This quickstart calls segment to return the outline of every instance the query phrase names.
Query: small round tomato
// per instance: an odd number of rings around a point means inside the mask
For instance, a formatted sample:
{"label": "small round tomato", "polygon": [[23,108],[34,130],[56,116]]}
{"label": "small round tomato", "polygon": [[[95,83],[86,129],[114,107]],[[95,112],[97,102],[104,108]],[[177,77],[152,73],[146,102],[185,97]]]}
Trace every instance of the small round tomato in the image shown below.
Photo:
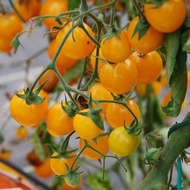
{"label": "small round tomato", "polygon": [[[74,116],[73,125],[74,125],[74,129],[76,133],[79,137],[84,139],[87,140],[92,139],[98,136],[102,131],[91,118],[80,114],[80,112],[87,112],[89,111],[88,107],[87,109],[85,109],[81,111]],[[103,122],[103,117],[101,113],[100,115],[102,119]]]}
{"label": "small round tomato", "polygon": [[[10,103],[10,112],[13,118],[19,123],[24,126],[34,126],[40,123],[45,118],[48,108],[48,97],[47,93],[42,90],[41,90],[39,94],[38,95],[42,98],[44,98],[44,101],[40,104],[34,104],[28,105],[24,99],[20,98],[16,95],[14,95]],[[17,93],[19,94],[24,94],[24,91],[22,90]]]}
{"label": "small round tomato", "polygon": [[54,173],[50,166],[50,158],[46,158],[40,165],[36,166],[34,166],[34,173],[38,176],[44,179],[48,178],[54,175]]}
{"label": "small round tomato", "polygon": [[[96,141],[95,139],[87,140],[87,143],[93,148],[100,152],[101,154],[99,154],[99,153],[88,147],[89,148],[84,148],[86,149],[82,152],[85,157],[92,160],[96,160],[102,158],[102,157],[101,153],[102,154],[105,155],[107,154],[109,150],[108,143],[108,136],[106,135],[98,137],[97,137]],[[80,138],[80,147],[81,151],[82,149],[85,145],[85,140]]]}
{"label": "small round tomato", "polygon": [[109,147],[112,153],[118,156],[128,156],[134,152],[137,148],[139,144],[139,136],[135,136],[129,133],[125,128],[126,127],[121,126],[121,127],[116,128],[110,133],[108,141]]}
{"label": "small round tomato", "polygon": [[[90,87],[89,92],[91,94],[92,98],[99,100],[113,100],[113,97],[109,91],[105,89],[103,85],[99,82],[94,84]],[[107,102],[103,103],[100,103],[101,108],[102,106],[102,110],[105,114],[105,112],[109,103],[105,103]],[[93,103],[93,106],[96,107],[97,107],[96,104]]]}
{"label": "small round tomato", "polygon": [[[50,166],[53,171],[56,175],[63,175],[68,173],[66,165],[69,167],[71,167],[73,163],[74,162],[76,157],[74,155],[70,155],[75,157],[67,158],[63,157],[57,158],[50,158]],[[57,152],[55,152],[51,155],[53,156],[57,156]],[[73,166],[76,167],[76,164]]]}
{"label": "small round tomato", "polygon": [[21,139],[25,139],[28,135],[28,129],[26,127],[20,126],[16,128],[15,132],[17,137]]}
{"label": "small round tomato", "polygon": [[[146,18],[151,25],[152,27],[161,32],[165,33],[169,33],[174,31],[178,29],[183,23],[186,17],[186,8],[185,1],[183,0],[168,0],[170,1],[165,1],[160,7],[156,7],[155,4],[145,4],[144,9]],[[152,42],[153,41],[149,42],[152,43]]]}
{"label": "small round tomato", "polygon": [[19,1],[21,0],[14,0],[14,5],[17,10],[21,16],[22,16],[25,21],[27,21],[34,16],[38,15],[40,11],[41,7],[41,0],[25,0]]}
{"label": "small round tomato", "polygon": [[138,71],[138,79],[137,83],[140,84],[148,84],[154,81],[158,78],[161,73],[163,66],[162,58],[161,57],[156,51],[153,51],[144,55],[142,55],[136,52],[133,52],[128,59],[131,62],[136,65],[136,67]]}
{"label": "small round tomato", "polygon": [[73,187],[69,186],[65,181],[61,189],[62,190],[80,190],[82,183],[82,176],[81,178],[80,183],[77,187]]}
{"label": "small round tomato", "polygon": [[69,134],[73,129],[73,117],[69,118],[68,117],[67,113],[64,111],[61,104],[63,104],[63,106],[66,106],[66,104],[65,102],[61,103],[62,102],[58,102],[54,104],[49,108],[49,109],[47,113],[46,120],[47,129],[49,133],[53,136],[60,136]]}
{"label": "small round tomato", "polygon": [[24,24],[21,20],[17,15],[16,13],[9,13],[5,14],[0,14],[0,29],[1,27],[0,34],[0,38],[7,39],[8,39],[8,41],[12,40],[15,36],[17,33],[21,32],[24,28]]}
{"label": "small round tomato", "polygon": [[[128,109],[124,106],[120,104],[114,103],[110,103],[107,108],[106,113],[106,119],[108,123],[111,127],[116,128],[124,125],[124,121],[126,126],[129,126],[134,119],[135,119],[134,117]],[[136,117],[139,121],[141,115],[140,112],[140,110],[138,106],[134,100],[128,100],[127,99],[126,104]]]}
{"label": "small round tomato", "polygon": [[[97,49],[95,47],[90,56],[89,62],[91,66],[93,71],[95,70],[96,62],[96,53]],[[99,49],[98,64],[98,74],[101,67],[101,66],[106,62],[100,59],[105,59],[102,54],[101,51],[101,49]]]}
{"label": "small round tomato", "polygon": [[[63,52],[65,51],[61,51],[58,56],[56,60],[56,64],[57,68],[62,75],[64,74],[67,69],[69,69],[77,63],[77,60],[66,57],[68,56]],[[49,45],[48,48],[47,52],[50,59],[52,59],[54,56],[59,46],[60,45],[56,43],[56,40],[52,40]]]}
{"label": "small round tomato", "polygon": [[115,94],[124,94],[132,90],[132,87],[136,85],[137,84],[138,74],[137,70],[136,65],[131,62],[128,61],[128,59],[124,62],[116,63],[114,64],[106,63],[101,67],[99,75],[100,81],[105,88],[109,91]]}
{"label": "small round tomato", "polygon": [[156,30],[151,26],[150,25],[148,29],[146,32],[143,36],[143,37],[139,39],[139,32],[137,32],[134,36],[133,34],[135,30],[137,24],[140,18],[136,17],[130,22],[129,26],[127,30],[127,34],[128,34],[129,41],[131,45],[134,49],[136,51],[140,53],[145,54],[155,50],[162,44],[164,37],[164,33],[160,32]]}
{"label": "small round tomato", "polygon": [[0,153],[0,158],[4,159],[5,160],[10,160],[11,156],[11,152],[7,150],[1,150]]}
{"label": "small round tomato", "polygon": [[11,43],[12,39],[10,39],[0,38],[0,52],[4,52],[7,53],[11,51],[12,49],[12,44]]}
{"label": "small round tomato", "polygon": [[[56,16],[60,14],[61,13],[68,11],[68,0],[46,0],[42,5],[40,12],[41,17],[42,16],[45,15]],[[59,23],[55,21],[55,18],[47,18],[42,21],[45,26],[49,29],[53,26],[59,26]]]}
{"label": "small round tomato", "polygon": [[[61,51],[65,53],[69,58],[77,60],[82,59],[88,56],[92,52],[94,48],[94,44],[81,27],[76,27],[76,28],[75,27],[70,35],[69,35],[64,44]],[[57,44],[59,44],[60,45],[63,40],[65,36],[71,28],[72,27],[72,23],[70,22],[64,26],[58,33],[56,39]],[[84,26],[90,35],[93,36],[93,33],[91,29],[87,24],[83,23],[84,25]]]}
{"label": "small round tomato", "polygon": [[118,33],[119,37],[116,35],[117,36],[113,36],[107,39],[105,38],[102,39],[101,44],[101,51],[103,56],[110,62],[117,63],[125,61],[130,54],[131,52],[131,46],[129,42],[127,34],[125,31],[122,31]]}
{"label": "small round tomato", "polygon": [[58,84],[59,80],[57,76],[53,70],[48,70],[42,75],[43,76],[39,79],[38,84],[41,85],[46,81],[45,85],[43,86],[43,90],[49,93],[53,91],[57,84]]}

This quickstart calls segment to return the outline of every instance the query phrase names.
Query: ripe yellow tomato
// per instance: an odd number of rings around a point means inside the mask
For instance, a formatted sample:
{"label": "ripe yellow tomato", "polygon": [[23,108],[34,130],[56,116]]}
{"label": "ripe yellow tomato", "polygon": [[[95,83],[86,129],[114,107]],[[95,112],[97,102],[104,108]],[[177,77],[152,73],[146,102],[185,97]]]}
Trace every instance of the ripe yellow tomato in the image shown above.
{"label": "ripe yellow tomato", "polygon": [[0,52],[8,53],[9,52],[12,50],[12,44],[11,43],[12,39],[10,39],[0,38]]}
{"label": "ripe yellow tomato", "polygon": [[[89,111],[88,107],[87,109],[82,110],[74,116],[73,125],[74,125],[74,129],[76,133],[79,137],[84,139],[87,140],[92,139],[98,136],[102,131],[90,117],[84,116],[79,113],[82,112],[87,112]],[[100,115],[102,119],[103,122],[103,117],[101,113]]]}
{"label": "ripe yellow tomato", "polygon": [[118,156],[128,156],[134,152],[137,148],[139,144],[139,136],[134,136],[127,131],[123,126],[116,128],[110,133],[108,141],[109,145],[109,149],[110,149],[112,153]]}
{"label": "ripe yellow tomato", "polygon": [[28,129],[26,127],[20,126],[16,128],[15,132],[17,137],[21,139],[25,139],[28,135]]}
{"label": "ripe yellow tomato", "polygon": [[17,15],[16,13],[12,12],[5,14],[0,14],[0,29],[1,27],[0,34],[0,38],[7,39],[10,43],[10,39],[11,41],[15,36],[17,33],[21,32],[24,28],[24,24],[21,20]]}
{"label": "ripe yellow tomato", "polygon": [[[43,102],[40,104],[34,104],[28,105],[24,99],[20,98],[16,95],[14,95],[10,103],[10,112],[13,118],[19,123],[24,126],[34,126],[42,122],[42,121],[45,117],[48,109],[48,94],[42,90],[41,90],[39,94],[39,95],[41,98],[45,98]],[[24,91],[22,90],[17,93],[19,94],[24,94]]]}
{"label": "ripe yellow tomato", "polygon": [[162,71],[163,67],[163,62],[161,56],[155,51],[153,51],[144,55],[142,55],[137,52],[133,52],[128,59],[131,63],[135,64],[138,71],[138,79],[137,83],[140,84],[148,84],[156,80],[160,75]]}
{"label": "ripe yellow tomato", "polygon": [[103,56],[110,62],[117,63],[125,61],[130,54],[131,52],[131,46],[129,42],[127,34],[125,31],[122,31],[118,33],[119,37],[117,36],[113,36],[107,39],[105,38],[102,39],[101,44],[101,51]]}
{"label": "ripe yellow tomato", "polygon": [[[62,175],[67,174],[68,171],[67,170],[66,163],[68,167],[71,167],[75,159],[75,157],[68,158],[62,157],[58,158],[50,158],[50,166],[53,171],[56,175]],[[51,155],[53,156],[57,156],[57,152],[55,152]]]}
{"label": "ripe yellow tomato", "polygon": [[114,64],[106,63],[101,67],[99,75],[100,81],[105,88],[109,91],[115,94],[123,94],[127,93],[132,90],[132,89],[137,83],[138,76],[138,72],[135,64],[127,60],[124,62],[122,62]]}
{"label": "ripe yellow tomato", "polygon": [[[85,149],[82,153],[85,157],[92,160],[96,160],[102,158],[102,156],[101,154],[106,155],[107,154],[109,150],[108,143],[108,137],[106,134],[105,136],[101,136],[96,139],[97,140],[91,139],[93,140],[87,140],[87,143],[92,147],[101,153],[100,155],[99,153],[88,147],[89,148],[85,148]],[[80,147],[81,151],[82,149],[85,145],[85,140],[80,138]]]}
{"label": "ripe yellow tomato", "polygon": [[[66,40],[64,45],[63,46],[61,51],[65,53],[69,58],[77,60],[82,59],[88,56],[92,52],[94,48],[94,44],[91,40],[83,30],[82,28],[78,27],[76,27],[68,37]],[[59,32],[56,37],[56,43],[60,45],[65,36],[71,28],[72,27],[72,23],[70,22],[64,26]],[[94,36],[92,31],[90,27],[87,24],[83,23],[86,29],[91,36]]]}
{"label": "ripe yellow tomato", "polygon": [[[89,92],[91,94],[92,98],[99,100],[113,100],[113,97],[109,91],[105,89],[103,85],[99,82],[94,84],[90,87]],[[109,103],[105,103],[107,102],[103,103],[100,103],[101,108],[102,106],[102,110],[105,114],[105,112]],[[93,106],[96,107],[97,107],[96,104],[93,103]]]}
{"label": "ripe yellow tomato", "polygon": [[165,33],[169,33],[174,31],[178,29],[183,23],[186,17],[186,8],[185,1],[183,0],[168,0],[170,1],[166,1],[159,7],[155,7],[155,5],[153,4],[145,4],[144,9],[145,14],[146,18],[151,25],[152,27],[161,32]]}
{"label": "ripe yellow tomato", "polygon": [[137,24],[140,18],[136,17],[130,22],[128,29],[127,28],[127,32],[129,39],[129,41],[131,45],[134,49],[136,51],[140,53],[145,54],[155,50],[162,44],[164,37],[164,33],[158,31],[151,26],[150,26],[146,32],[143,36],[143,37],[139,39],[139,32],[137,32],[134,36],[133,34]]}
{"label": "ripe yellow tomato", "polygon": [[[40,13],[41,16],[46,15],[56,16],[63,12],[68,11],[68,0],[48,0],[44,1],[41,8]],[[55,18],[47,18],[43,20],[43,24],[48,28],[46,29],[50,29],[53,26],[59,26],[59,23],[55,21]]]}
{"label": "ripe yellow tomato", "polygon": [[[110,103],[107,108],[106,113],[106,119],[108,123],[111,127],[116,128],[124,125],[124,121],[126,126],[130,126],[131,123],[134,119],[134,117],[126,107],[120,104],[114,103]],[[128,100],[127,99],[126,104],[129,108],[134,114],[139,121],[141,115],[140,113],[140,110],[138,106],[134,100]]]}
{"label": "ripe yellow tomato", "polygon": [[[49,133],[53,136],[60,136],[69,134],[73,129],[73,117],[69,118],[68,117],[66,112],[62,109],[61,102],[56,102],[58,103],[53,104],[49,109],[47,113],[46,120],[47,129]],[[66,103],[63,103],[63,106],[66,106]]]}

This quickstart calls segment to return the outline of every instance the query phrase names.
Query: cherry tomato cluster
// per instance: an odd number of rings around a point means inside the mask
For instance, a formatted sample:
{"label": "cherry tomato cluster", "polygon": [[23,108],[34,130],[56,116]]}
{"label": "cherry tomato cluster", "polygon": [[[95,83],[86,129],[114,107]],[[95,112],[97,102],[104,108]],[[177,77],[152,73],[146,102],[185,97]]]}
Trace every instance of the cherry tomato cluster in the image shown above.
{"label": "cherry tomato cluster", "polygon": [[[96,17],[94,26],[75,15],[88,15],[87,10],[80,9],[80,11],[68,10],[68,0],[47,0],[42,3],[40,0],[29,1],[14,1],[14,6],[23,20],[27,21],[33,17],[39,15],[34,20],[40,18],[50,35],[50,40],[47,50],[47,55],[51,61],[31,87],[20,91],[13,97],[10,103],[10,112],[12,116],[20,125],[34,127],[35,130],[41,123],[45,123],[45,129],[52,138],[66,137],[61,147],[57,148],[52,146],[53,152],[51,156],[47,158],[40,164],[35,167],[35,173],[40,176],[46,178],[53,174],[64,176],[65,182],[74,187],[81,183],[80,171],[78,174],[78,165],[77,160],[82,154],[86,159],[95,160],[105,159],[110,153],[116,157],[120,157],[128,156],[137,150],[140,142],[139,134],[141,130],[139,123],[141,119],[141,111],[136,101],[132,96],[135,88],[138,95],[145,93],[144,87],[148,84],[155,84],[154,91],[161,89],[156,84],[157,79],[161,76],[164,70],[163,60],[158,50],[162,44],[166,33],[170,33],[181,27],[186,17],[186,6],[183,0],[175,0],[165,1],[162,5],[158,6],[152,3],[143,3],[144,10],[143,15],[138,15],[131,20],[128,26],[120,29],[114,21],[110,24],[105,23],[98,17]],[[22,20],[14,13],[0,14],[0,26],[6,30],[0,30],[0,50],[7,52],[11,50],[12,46],[6,47],[3,44],[5,39],[10,43],[17,33],[22,31],[24,27]],[[76,88],[66,83],[63,78],[66,73],[82,60],[85,60],[85,66],[83,74],[80,79],[80,84]],[[66,98],[62,101],[51,102],[51,94],[60,82],[63,87],[63,89],[70,99]],[[74,134],[78,137],[78,151],[68,148],[70,137]],[[112,2],[108,7],[113,5],[118,9],[122,9],[121,3],[114,1],[105,1],[102,6],[107,3]],[[23,138],[26,136],[20,130],[18,137]],[[88,80],[84,85],[82,83],[86,76]],[[51,168],[46,172],[44,174],[44,168]],[[88,1],[95,5],[96,1]],[[9,28],[14,24],[14,30]],[[164,15],[164,17],[158,17],[158,15]],[[96,16],[90,15],[92,19]],[[101,28],[99,32],[97,25]]]}

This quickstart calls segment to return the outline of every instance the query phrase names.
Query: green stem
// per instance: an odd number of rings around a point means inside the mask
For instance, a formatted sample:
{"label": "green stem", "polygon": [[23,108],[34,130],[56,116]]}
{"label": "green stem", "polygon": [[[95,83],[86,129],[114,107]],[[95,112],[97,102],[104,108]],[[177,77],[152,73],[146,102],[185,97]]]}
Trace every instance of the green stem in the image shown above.
{"label": "green stem", "polygon": [[24,23],[26,23],[26,21],[25,20],[15,7],[12,1],[13,0],[8,0],[9,2],[9,3],[15,12]]}
{"label": "green stem", "polygon": [[[161,152],[160,161],[157,165],[154,166],[146,177],[140,184],[136,186],[133,190],[140,190],[144,189],[149,190],[156,190],[162,187],[162,188],[166,187],[165,189],[167,188],[168,174],[173,165],[178,157],[184,149],[186,149],[189,144],[190,136],[190,132],[189,127],[190,129],[190,124],[188,124],[184,126],[184,127],[177,130],[172,133],[169,138],[166,144],[162,150]],[[184,121],[190,119],[190,113],[188,113],[184,119]]]}

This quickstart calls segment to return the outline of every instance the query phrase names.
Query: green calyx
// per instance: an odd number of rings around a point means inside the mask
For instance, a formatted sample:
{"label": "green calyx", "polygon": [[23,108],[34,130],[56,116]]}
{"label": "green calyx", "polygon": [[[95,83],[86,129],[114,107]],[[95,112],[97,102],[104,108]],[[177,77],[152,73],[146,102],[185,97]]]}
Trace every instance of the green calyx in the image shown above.
{"label": "green calyx", "polygon": [[41,104],[45,99],[45,97],[43,98],[39,96],[39,94],[46,82],[43,83],[43,84],[38,87],[35,91],[30,91],[32,90],[28,88],[24,90],[24,94],[17,94],[19,93],[15,94],[20,98],[24,99],[28,105],[35,104]]}
{"label": "green calyx", "polygon": [[168,0],[147,0],[149,1],[145,0],[141,0],[142,3],[145,4],[151,4],[155,5],[155,8],[158,8],[162,6],[163,4],[164,3]]}
{"label": "green calyx", "polygon": [[121,30],[122,32],[123,28],[118,28],[117,23],[115,23],[111,26],[107,24],[104,24],[105,28],[107,31],[107,33],[102,37],[103,41],[104,44],[109,38],[110,38],[114,36],[118,37],[119,38],[120,38],[120,34],[119,34]]}
{"label": "green calyx", "polygon": [[72,102],[70,103],[69,104],[66,100],[66,106],[63,105],[63,102],[61,102],[62,109],[67,113],[67,117],[69,118],[73,117],[76,113],[77,112],[77,108],[74,106]]}
{"label": "green calyx", "polygon": [[89,103],[89,111],[85,112],[78,112],[78,114],[80,114],[84,116],[86,116],[92,119],[93,122],[102,130],[104,130],[104,125],[101,117],[100,114],[102,110],[102,108],[98,107],[100,108],[94,108],[92,104],[92,98],[90,94]]}
{"label": "green calyx", "polygon": [[68,185],[72,187],[76,187],[80,184],[80,180],[81,180],[80,174],[84,172],[82,171],[83,172],[78,172],[79,167],[78,167],[75,169],[70,170],[72,169],[67,165],[66,165],[68,172],[67,174],[63,175],[63,177],[65,181]]}

